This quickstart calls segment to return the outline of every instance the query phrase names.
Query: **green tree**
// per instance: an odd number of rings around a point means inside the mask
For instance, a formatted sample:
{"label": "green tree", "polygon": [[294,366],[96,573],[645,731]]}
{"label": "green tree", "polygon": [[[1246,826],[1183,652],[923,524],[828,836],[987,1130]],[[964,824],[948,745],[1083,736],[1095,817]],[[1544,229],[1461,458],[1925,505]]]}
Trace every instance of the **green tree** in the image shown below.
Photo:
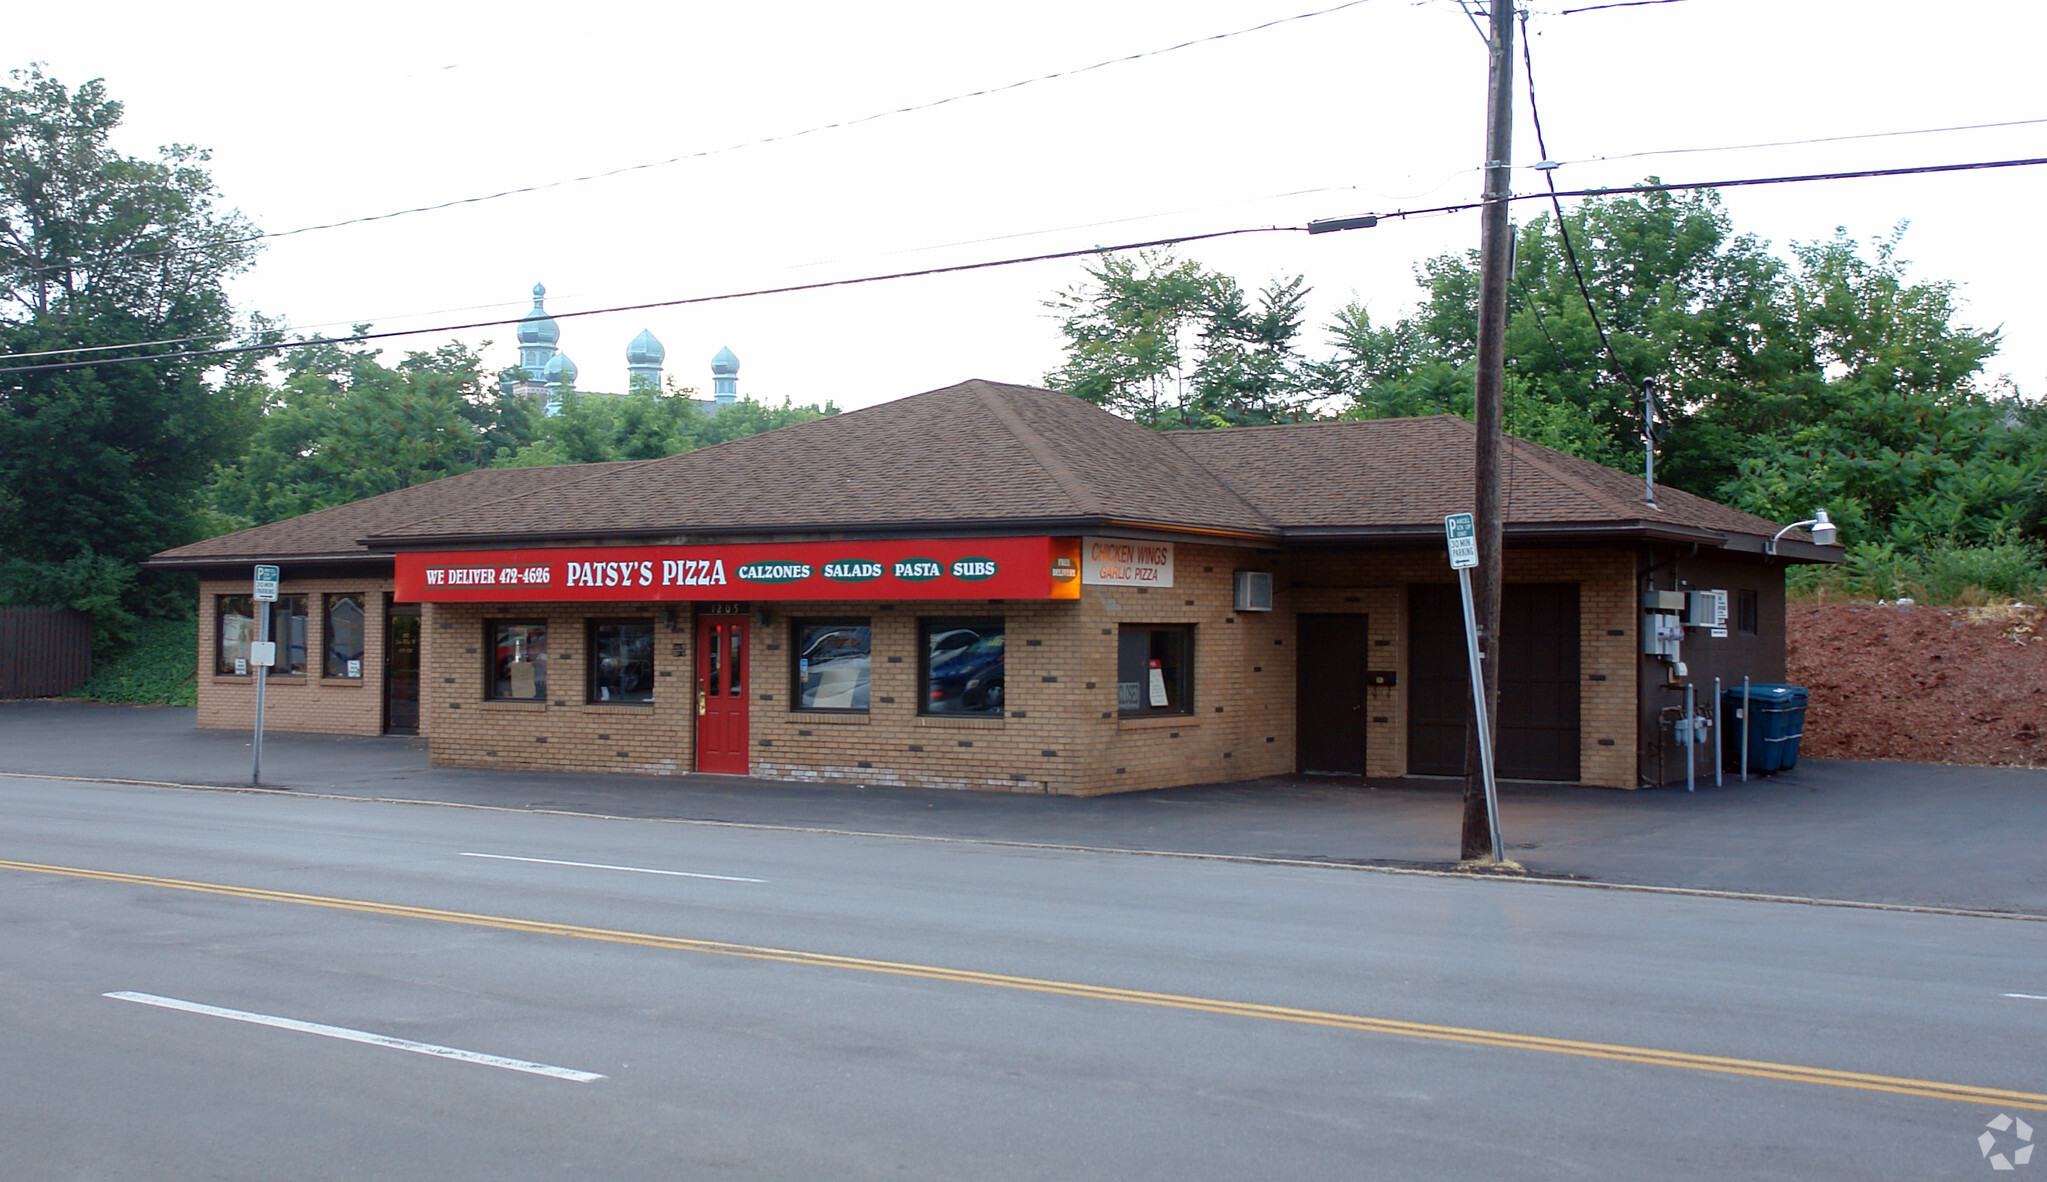
{"label": "green tree", "polygon": [[1236,280],[1218,275],[1207,284],[1200,310],[1200,356],[1193,373],[1193,395],[1203,425],[1235,426],[1297,421],[1310,410],[1305,358],[1299,353],[1298,340],[1306,321],[1305,303],[1309,290],[1303,277],[1273,281],[1260,291],[1255,308]]}
{"label": "green tree", "polygon": [[[2011,392],[1985,388],[1981,376],[1997,337],[1959,323],[1952,283],[1914,281],[1898,251],[1902,228],[1866,246],[1839,232],[1824,242],[1794,244],[1786,260],[1733,227],[1715,193],[1594,198],[1563,217],[1586,283],[1581,292],[1552,215],[1538,217],[1521,230],[1509,302],[1507,430],[1628,471],[1641,465],[1639,383],[1654,381],[1661,410],[1658,481],[1784,521],[1826,506],[1850,536],[1909,548],[2040,536],[2047,424]],[[1425,296],[1414,315],[1381,328],[1356,304],[1329,326],[1336,355],[1310,367],[1311,379],[1360,417],[1445,412],[1469,415],[1478,259],[1475,253],[1431,259],[1416,271]]]}
{"label": "green tree", "polygon": [[494,465],[521,467],[658,458],[837,413],[834,404],[798,405],[787,399],[778,406],[746,398],[725,405],[708,414],[694,398],[695,391],[671,380],[661,393],[639,385],[626,395],[570,392],[561,397],[556,413],[540,418],[527,445],[498,449]]}
{"label": "green tree", "polygon": [[[199,492],[217,462],[240,452],[260,412],[247,383],[209,381],[204,362],[163,355],[218,344],[235,335],[224,282],[254,259],[253,230],[236,212],[221,208],[200,149],[171,144],[150,159],[122,155],[109,145],[123,112],[97,79],[72,90],[31,65],[0,86],[0,350],[9,360],[0,376],[0,596],[12,601],[96,602],[103,627],[121,627],[122,612],[184,605],[183,589],[175,580],[145,579],[126,583],[117,609],[100,602],[107,581],[156,549],[196,538],[204,527]],[[36,371],[33,367],[95,358],[108,359],[86,368]]]}
{"label": "green tree", "polygon": [[1194,263],[1175,259],[1169,251],[1142,251],[1134,256],[1104,254],[1085,269],[1089,281],[1059,293],[1045,305],[1062,314],[1062,333],[1066,339],[1066,362],[1046,379],[1048,385],[1150,426],[1193,423],[1183,338],[1198,318],[1216,276]]}
{"label": "green tree", "polygon": [[394,367],[381,364],[376,348],[316,338],[284,353],[282,385],[261,388],[264,412],[245,455],[215,470],[211,491],[218,526],[231,528],[267,522],[417,484],[478,466],[487,456],[501,400],[484,390],[478,353],[457,342],[429,352],[410,352]]}
{"label": "green tree", "polygon": [[1047,384],[1142,423],[1158,428],[1227,426],[1292,421],[1312,413],[1317,390],[1308,380],[1309,365],[1298,349],[1309,291],[1302,277],[1272,281],[1253,299],[1235,279],[1156,249],[1132,256],[1102,255],[1086,268],[1087,280],[1058,294],[1045,305],[1060,313],[1067,345],[1065,365],[1045,378]]}

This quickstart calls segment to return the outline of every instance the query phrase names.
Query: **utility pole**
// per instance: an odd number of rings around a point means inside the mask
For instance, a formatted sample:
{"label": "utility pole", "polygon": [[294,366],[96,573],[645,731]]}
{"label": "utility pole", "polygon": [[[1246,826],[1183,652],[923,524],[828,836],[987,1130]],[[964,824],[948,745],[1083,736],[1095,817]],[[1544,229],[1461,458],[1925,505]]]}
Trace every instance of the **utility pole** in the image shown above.
{"label": "utility pole", "polygon": [[[1513,0],[1490,0],[1489,87],[1484,176],[1475,391],[1476,444],[1475,471],[1475,526],[1479,557],[1474,588],[1483,660],[1484,726],[1497,729],[1503,537],[1501,474],[1504,347],[1512,249],[1508,220],[1512,150]],[[1490,856],[1497,818],[1492,816],[1486,792],[1476,705],[1467,717],[1466,778],[1459,856],[1467,860]],[[1494,747],[1488,734],[1484,748]]]}

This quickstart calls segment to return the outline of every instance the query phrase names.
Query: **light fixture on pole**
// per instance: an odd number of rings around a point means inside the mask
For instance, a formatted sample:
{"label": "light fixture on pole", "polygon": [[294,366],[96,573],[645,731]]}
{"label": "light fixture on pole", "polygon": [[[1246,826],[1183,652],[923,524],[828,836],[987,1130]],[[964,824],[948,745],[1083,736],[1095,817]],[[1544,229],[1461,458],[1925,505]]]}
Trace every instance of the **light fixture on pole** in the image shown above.
{"label": "light fixture on pole", "polygon": [[1813,543],[1817,545],[1833,545],[1837,543],[1837,530],[1825,509],[1815,510],[1815,517],[1786,525],[1775,534],[1765,546],[1765,553],[1774,556],[1777,552],[1778,542],[1791,530],[1810,526]]}

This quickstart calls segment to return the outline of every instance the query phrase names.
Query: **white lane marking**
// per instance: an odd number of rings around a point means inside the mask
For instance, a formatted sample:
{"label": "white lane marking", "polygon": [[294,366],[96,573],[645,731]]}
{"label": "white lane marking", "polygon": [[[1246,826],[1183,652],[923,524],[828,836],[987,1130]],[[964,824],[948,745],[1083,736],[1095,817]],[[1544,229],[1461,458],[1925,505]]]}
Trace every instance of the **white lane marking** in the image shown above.
{"label": "white lane marking", "polygon": [[2002,995],[2007,998],[2047,1001],[2047,995],[2039,995],[2023,993],[2009,992]]}
{"label": "white lane marking", "polygon": [[460,856],[573,867],[609,870],[722,881],[752,883],[764,883],[768,880],[758,878],[603,864],[596,864],[584,862],[471,852],[462,852]]}
{"label": "white lane marking", "polygon": [[583,1083],[606,1079],[604,1075],[413,1041],[391,1036],[218,1007],[132,991],[118,991],[102,994],[109,998],[305,1033]]}

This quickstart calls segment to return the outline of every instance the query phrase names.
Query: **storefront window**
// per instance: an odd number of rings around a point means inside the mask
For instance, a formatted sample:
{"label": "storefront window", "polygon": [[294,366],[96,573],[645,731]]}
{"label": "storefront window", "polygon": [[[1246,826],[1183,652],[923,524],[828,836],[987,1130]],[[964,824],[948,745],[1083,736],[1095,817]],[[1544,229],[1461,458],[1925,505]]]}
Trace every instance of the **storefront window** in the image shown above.
{"label": "storefront window", "polygon": [[655,637],[653,620],[593,621],[590,626],[590,672],[589,701],[608,703],[652,703],[654,694],[653,687],[654,678],[653,657]]}
{"label": "storefront window", "polygon": [[795,621],[792,629],[795,644],[794,697],[797,710],[865,711],[869,709],[871,654],[869,621],[865,620]]}
{"label": "storefront window", "polygon": [[[216,673],[223,675],[248,675],[249,645],[258,639],[257,605],[249,595],[217,596],[218,640],[216,654]],[[277,644],[276,663],[271,670],[273,676],[305,674],[307,632],[306,599],[305,595],[281,595],[269,606],[272,612],[270,638]]]}
{"label": "storefront window", "polygon": [[330,678],[361,679],[363,671],[365,620],[363,597],[359,594],[330,594],[325,597],[324,624],[324,676]]}
{"label": "storefront window", "polygon": [[1123,625],[1119,637],[1117,697],[1119,713],[1124,716],[1187,714],[1192,712],[1191,678],[1193,630],[1192,625]]}
{"label": "storefront window", "polygon": [[490,697],[494,699],[522,701],[540,701],[545,699],[547,691],[547,624],[538,622],[493,622],[486,625],[486,635],[491,644],[492,662]]}
{"label": "storefront window", "polygon": [[928,714],[1002,716],[1005,691],[1005,632],[1003,619],[928,619],[920,621],[921,677],[924,689],[920,710]]}

